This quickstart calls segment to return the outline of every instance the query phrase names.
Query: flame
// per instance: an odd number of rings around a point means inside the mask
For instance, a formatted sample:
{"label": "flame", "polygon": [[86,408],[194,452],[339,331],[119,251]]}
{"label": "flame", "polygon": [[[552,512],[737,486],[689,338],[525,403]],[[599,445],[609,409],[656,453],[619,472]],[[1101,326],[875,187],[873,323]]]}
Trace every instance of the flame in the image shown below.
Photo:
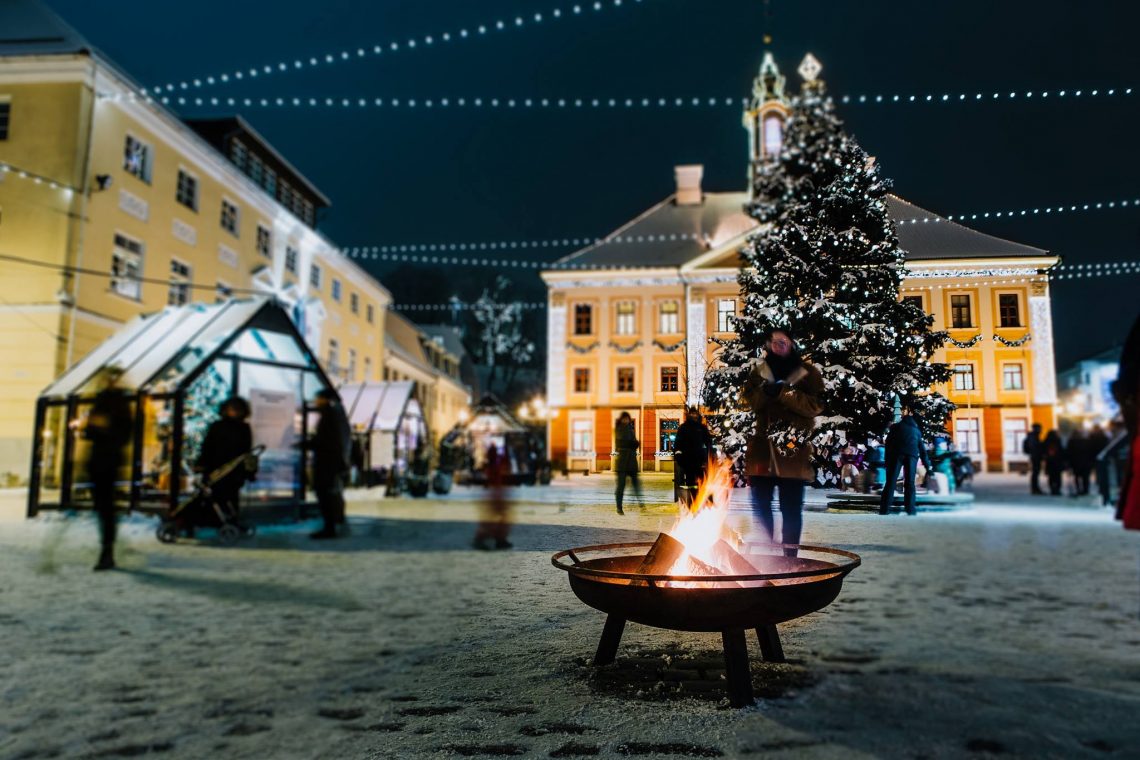
{"label": "flame", "polygon": [[[680,504],[678,519],[666,533],[684,545],[686,550],[667,571],[668,575],[699,575],[708,571],[700,565],[711,566],[731,575],[731,570],[719,566],[713,547],[723,538],[736,548],[740,546],[740,537],[725,526],[729,503],[733,488],[732,464],[730,459],[720,461],[710,460],[705,479],[700,483],[691,505]],[[700,584],[678,582],[669,585],[682,587]]]}

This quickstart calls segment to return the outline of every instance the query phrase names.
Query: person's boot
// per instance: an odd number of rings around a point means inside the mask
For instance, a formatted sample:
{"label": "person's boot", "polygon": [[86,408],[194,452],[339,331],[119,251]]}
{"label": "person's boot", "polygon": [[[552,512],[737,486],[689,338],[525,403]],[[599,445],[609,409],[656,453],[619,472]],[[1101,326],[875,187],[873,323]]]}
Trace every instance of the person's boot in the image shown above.
{"label": "person's boot", "polygon": [[335,527],[327,525],[320,530],[310,534],[310,539],[317,540],[336,539],[337,535]]}
{"label": "person's boot", "polygon": [[513,545],[509,541],[504,538],[500,538],[495,540],[495,549],[510,549]]}
{"label": "person's boot", "polygon": [[93,571],[98,571],[113,570],[116,566],[113,557],[112,549],[104,548],[101,553],[97,564],[94,566]]}

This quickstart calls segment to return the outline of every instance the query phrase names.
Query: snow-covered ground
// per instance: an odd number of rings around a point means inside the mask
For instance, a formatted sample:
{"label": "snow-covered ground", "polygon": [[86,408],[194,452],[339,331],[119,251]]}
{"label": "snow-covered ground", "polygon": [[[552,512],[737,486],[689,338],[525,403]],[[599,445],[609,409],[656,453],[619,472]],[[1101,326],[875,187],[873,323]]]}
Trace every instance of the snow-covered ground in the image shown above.
{"label": "snow-covered ground", "polygon": [[[208,541],[164,546],[153,539],[153,521],[136,517],[123,526],[119,572],[92,574],[97,534],[91,517],[22,519],[22,493],[0,494],[0,758],[163,756],[185,758],[330,758],[499,756],[558,757],[959,757],[1001,753],[1027,757],[1140,756],[1140,643],[1138,565],[1140,535],[1128,534],[1092,501],[1022,495],[1025,482],[992,475],[981,480],[973,510],[906,517],[812,512],[807,515],[804,542],[835,545],[863,556],[834,605],[780,628],[789,665],[763,665],[753,639],[753,676],[761,698],[755,708],[734,711],[720,699],[720,637],[629,626],[614,667],[589,668],[604,616],[580,603],[548,558],[559,548],[648,539],[671,522],[667,479],[647,481],[647,504],[618,517],[611,508],[612,479],[594,475],[516,492],[514,551],[481,553],[470,549],[479,493],[460,491],[443,500],[378,500],[356,493],[350,504],[351,537],[337,542],[310,542],[312,524],[265,527],[253,541],[224,549]],[[729,520],[747,530],[749,514],[737,509]]]}

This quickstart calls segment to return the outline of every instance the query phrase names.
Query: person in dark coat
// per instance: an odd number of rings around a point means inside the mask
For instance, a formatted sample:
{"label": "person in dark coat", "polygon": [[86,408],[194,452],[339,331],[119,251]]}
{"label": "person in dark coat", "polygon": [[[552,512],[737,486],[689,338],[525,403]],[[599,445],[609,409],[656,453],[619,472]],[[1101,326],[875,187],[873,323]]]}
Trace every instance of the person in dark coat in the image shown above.
{"label": "person in dark coat", "polygon": [[[250,404],[243,398],[235,396],[223,402],[219,410],[220,418],[212,423],[203,442],[196,468],[208,478],[213,471],[250,452],[252,448],[252,430],[247,420],[250,415]],[[247,481],[254,479],[255,471],[242,463],[210,487],[214,498],[219,505],[235,518],[239,515],[241,489]]]}
{"label": "person in dark coat", "polygon": [[1064,447],[1057,430],[1050,430],[1043,441],[1042,448],[1044,465],[1049,485],[1050,495],[1061,495],[1063,474],[1066,466]]}
{"label": "person in dark coat", "polygon": [[[782,524],[782,544],[799,545],[802,532],[802,512],[806,482],[814,480],[815,472],[812,463],[812,446],[806,439],[814,429],[816,416],[822,413],[823,379],[818,369],[801,358],[789,329],[773,329],[765,335],[765,358],[755,365],[741,389],[739,400],[742,407],[753,412],[755,419],[754,431],[747,444],[745,465],[750,487],[753,513],[770,541],[774,541],[773,496],[778,489]],[[794,432],[798,440],[784,440],[778,447],[770,436],[777,431]],[[794,555],[797,549],[785,549],[785,554]]]}
{"label": "person in dark coat", "polygon": [[1074,496],[1083,496],[1089,493],[1091,473],[1095,460],[1095,453],[1092,449],[1091,442],[1082,429],[1078,428],[1071,435],[1066,448],[1066,458],[1072,470],[1075,483]]}
{"label": "person in dark coat", "polygon": [[131,438],[132,426],[132,413],[127,394],[117,386],[122,373],[116,367],[103,369],[102,387],[95,399],[86,421],[84,436],[90,443],[89,454],[86,463],[86,475],[92,486],[93,505],[99,521],[101,549],[98,561],[93,570],[100,571],[115,569],[114,546],[117,530],[117,517],[115,505],[115,485],[125,460],[125,450]]}
{"label": "person in dark coat", "polygon": [[622,412],[617,421],[614,433],[614,449],[616,453],[614,468],[616,479],[615,497],[617,514],[624,514],[623,507],[623,501],[626,479],[630,479],[637,499],[641,500],[641,491],[638,472],[637,452],[640,446],[631,416],[628,412]]}
{"label": "person in dark coat", "polygon": [[1128,435],[1129,453],[1122,479],[1116,519],[1122,520],[1125,529],[1140,530],[1140,316],[1132,327],[1123,347],[1117,380],[1112,384],[1112,394],[1119,404]]}
{"label": "person in dark coat", "polygon": [[882,492],[879,512],[882,516],[889,514],[894,499],[896,483],[901,470],[904,480],[904,506],[907,514],[913,516],[917,515],[915,486],[917,463],[921,460],[928,471],[932,470],[932,465],[929,455],[923,442],[921,429],[908,408],[904,407],[902,419],[892,425],[888,433],[886,444],[886,481]]}
{"label": "person in dark coat", "polygon": [[1023,440],[1022,447],[1023,451],[1029,458],[1031,467],[1030,475],[1031,494],[1044,494],[1039,481],[1043,459],[1042,426],[1038,423],[1034,423],[1030,431]]}
{"label": "person in dark coat", "polygon": [[687,407],[686,421],[679,426],[675,443],[675,465],[680,468],[681,501],[685,504],[692,503],[700,484],[706,477],[709,460],[713,453],[712,437],[708,428],[704,423],[696,406]]}
{"label": "person in dark coat", "polygon": [[1109,462],[1107,457],[1100,457],[1109,444],[1109,437],[1103,428],[1098,425],[1093,427],[1088,436],[1089,445],[1099,493],[1102,499],[1102,503],[1107,506],[1110,502],[1109,495],[1110,484],[1109,479]]}
{"label": "person in dark coat", "polygon": [[313,453],[313,472],[314,486],[323,522],[322,529],[310,535],[314,539],[331,539],[337,537],[337,526],[345,524],[345,503],[344,498],[345,478],[351,466],[351,429],[336,390],[323,389],[316,394],[316,409],[320,413],[314,436],[306,445]]}

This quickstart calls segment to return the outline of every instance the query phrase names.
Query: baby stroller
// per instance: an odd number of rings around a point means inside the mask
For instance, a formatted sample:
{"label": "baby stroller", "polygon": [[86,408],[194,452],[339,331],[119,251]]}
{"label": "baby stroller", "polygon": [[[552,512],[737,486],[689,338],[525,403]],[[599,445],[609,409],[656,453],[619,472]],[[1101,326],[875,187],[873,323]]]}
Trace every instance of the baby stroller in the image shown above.
{"label": "baby stroller", "polygon": [[216,527],[219,541],[225,545],[233,544],[240,537],[251,537],[255,532],[255,527],[239,525],[237,515],[232,508],[216,499],[212,487],[240,466],[250,471],[256,470],[257,459],[265,450],[265,445],[258,445],[251,450],[223,464],[212,471],[195,477],[194,490],[189,499],[173,508],[160,524],[155,534],[161,543],[174,543],[180,535],[192,532],[195,527]]}

